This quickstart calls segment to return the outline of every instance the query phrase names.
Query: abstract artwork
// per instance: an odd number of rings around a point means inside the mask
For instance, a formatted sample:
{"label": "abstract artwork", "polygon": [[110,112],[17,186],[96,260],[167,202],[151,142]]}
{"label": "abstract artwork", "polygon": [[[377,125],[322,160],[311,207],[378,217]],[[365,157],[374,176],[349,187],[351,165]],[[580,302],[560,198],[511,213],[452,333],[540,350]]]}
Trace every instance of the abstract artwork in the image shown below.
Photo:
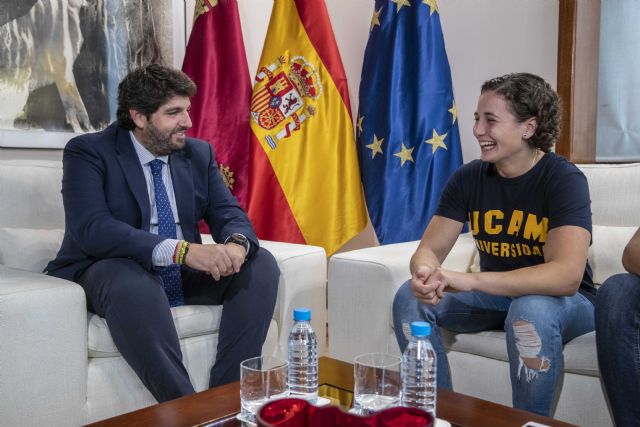
{"label": "abstract artwork", "polygon": [[[169,64],[173,62],[173,37],[176,30],[173,13],[173,0],[0,0],[0,133],[0,145],[38,147],[50,133],[59,132],[75,134],[103,129],[115,119],[117,104],[117,84],[127,72],[139,66],[155,62]],[[30,138],[33,131],[41,131],[37,138]]]}

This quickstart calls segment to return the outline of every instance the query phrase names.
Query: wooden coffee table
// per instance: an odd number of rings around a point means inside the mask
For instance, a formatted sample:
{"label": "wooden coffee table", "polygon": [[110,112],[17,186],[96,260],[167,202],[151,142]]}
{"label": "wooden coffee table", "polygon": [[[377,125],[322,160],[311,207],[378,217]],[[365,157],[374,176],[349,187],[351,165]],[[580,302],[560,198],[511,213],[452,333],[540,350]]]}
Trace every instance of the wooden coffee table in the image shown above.
{"label": "wooden coffee table", "polygon": [[[230,427],[241,426],[240,422],[235,419],[235,415],[240,411],[239,382],[218,387],[188,396],[118,416],[92,424],[93,427],[130,427],[141,426],[192,427],[197,426]],[[455,427],[522,427],[528,420],[555,427],[573,426],[569,424],[520,410],[446,390],[438,389],[437,417],[447,420]],[[350,407],[353,388],[353,368],[351,364],[322,356],[319,360],[319,374],[320,394],[345,407]]]}

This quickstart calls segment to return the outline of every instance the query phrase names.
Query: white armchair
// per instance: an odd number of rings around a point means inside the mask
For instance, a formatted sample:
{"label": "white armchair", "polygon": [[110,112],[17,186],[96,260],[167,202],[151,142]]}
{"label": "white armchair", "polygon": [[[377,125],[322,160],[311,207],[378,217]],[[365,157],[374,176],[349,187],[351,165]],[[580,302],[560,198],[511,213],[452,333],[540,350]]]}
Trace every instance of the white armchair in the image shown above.
{"label": "white armchair", "polygon": [[[75,283],[47,276],[40,273],[59,248],[63,234],[64,216],[60,191],[62,170],[60,161],[0,161],[0,397],[0,426],[81,425],[150,405],[156,402],[115,348],[104,319],[87,312],[84,291]],[[322,247],[262,241],[262,245],[274,255],[281,271],[278,297],[274,314],[262,354],[286,354],[286,339],[292,323],[293,306],[306,306],[312,309],[313,317],[312,324],[318,335],[320,354],[326,352],[326,255]],[[183,359],[196,390],[203,390],[208,386],[209,371],[214,361],[221,307],[205,306],[183,306],[172,309],[181,344]]]}
{"label": "white armchair", "polygon": [[[394,295],[403,282],[410,278],[409,260],[418,245],[418,241],[362,249],[333,255],[329,263],[328,302],[329,324],[329,356],[350,362],[359,353],[376,351],[400,353],[393,329],[391,310]],[[623,270],[621,259],[623,248],[640,224],[640,193],[637,186],[640,181],[640,163],[615,165],[607,164],[579,165],[589,182],[593,219],[592,244],[588,253],[596,283],[602,283],[606,278]],[[443,331],[443,341],[447,349],[454,391],[508,405],[512,404],[508,360],[503,331],[488,331],[472,334],[458,334]],[[596,353],[594,332],[576,338],[565,345],[563,373],[553,417],[574,424],[597,427],[613,425],[601,384]],[[462,234],[443,265],[447,268],[459,271],[469,271],[475,267],[475,246],[470,234]]]}

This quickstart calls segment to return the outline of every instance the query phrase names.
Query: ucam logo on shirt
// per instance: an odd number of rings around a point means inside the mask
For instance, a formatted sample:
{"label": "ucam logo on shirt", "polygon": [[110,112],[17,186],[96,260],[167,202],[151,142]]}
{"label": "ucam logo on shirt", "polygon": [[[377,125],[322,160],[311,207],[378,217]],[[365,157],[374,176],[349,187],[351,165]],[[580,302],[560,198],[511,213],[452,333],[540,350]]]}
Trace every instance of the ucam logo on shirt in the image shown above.
{"label": "ucam logo on shirt", "polygon": [[[546,240],[548,227],[548,217],[539,217],[535,214],[525,212],[521,210],[514,210],[507,214],[501,210],[493,209],[482,212],[478,210],[468,213],[469,222],[472,233],[476,240],[476,246],[478,250],[494,256],[505,258],[512,258],[524,256],[543,256],[543,247]],[[486,240],[492,236],[496,236],[495,240]],[[520,241],[513,241],[515,239]]]}

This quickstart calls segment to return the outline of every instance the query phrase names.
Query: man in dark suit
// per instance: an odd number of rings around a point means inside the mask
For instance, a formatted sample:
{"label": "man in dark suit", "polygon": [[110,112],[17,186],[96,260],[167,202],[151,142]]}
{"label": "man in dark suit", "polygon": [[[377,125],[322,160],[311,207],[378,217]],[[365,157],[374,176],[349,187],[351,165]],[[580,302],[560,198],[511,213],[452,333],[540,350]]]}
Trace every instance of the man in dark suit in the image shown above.
{"label": "man in dark suit", "polygon": [[[211,371],[210,387],[238,380],[240,361],[260,354],[275,306],[279,271],[273,256],[260,247],[249,219],[224,184],[210,146],[205,142],[185,137],[191,125],[189,114],[190,98],[196,91],[195,85],[184,73],[164,66],[151,65],[129,73],[119,85],[117,121],[103,131],[74,137],[64,149],[62,190],[66,221],[65,237],[58,255],[46,268],[48,274],[77,282],[85,289],[90,310],[105,318],[118,350],[159,402],[194,393],[184,365],[170,306],[185,304],[223,305],[216,361]],[[202,219],[207,223],[217,244],[202,246],[197,223]]]}

